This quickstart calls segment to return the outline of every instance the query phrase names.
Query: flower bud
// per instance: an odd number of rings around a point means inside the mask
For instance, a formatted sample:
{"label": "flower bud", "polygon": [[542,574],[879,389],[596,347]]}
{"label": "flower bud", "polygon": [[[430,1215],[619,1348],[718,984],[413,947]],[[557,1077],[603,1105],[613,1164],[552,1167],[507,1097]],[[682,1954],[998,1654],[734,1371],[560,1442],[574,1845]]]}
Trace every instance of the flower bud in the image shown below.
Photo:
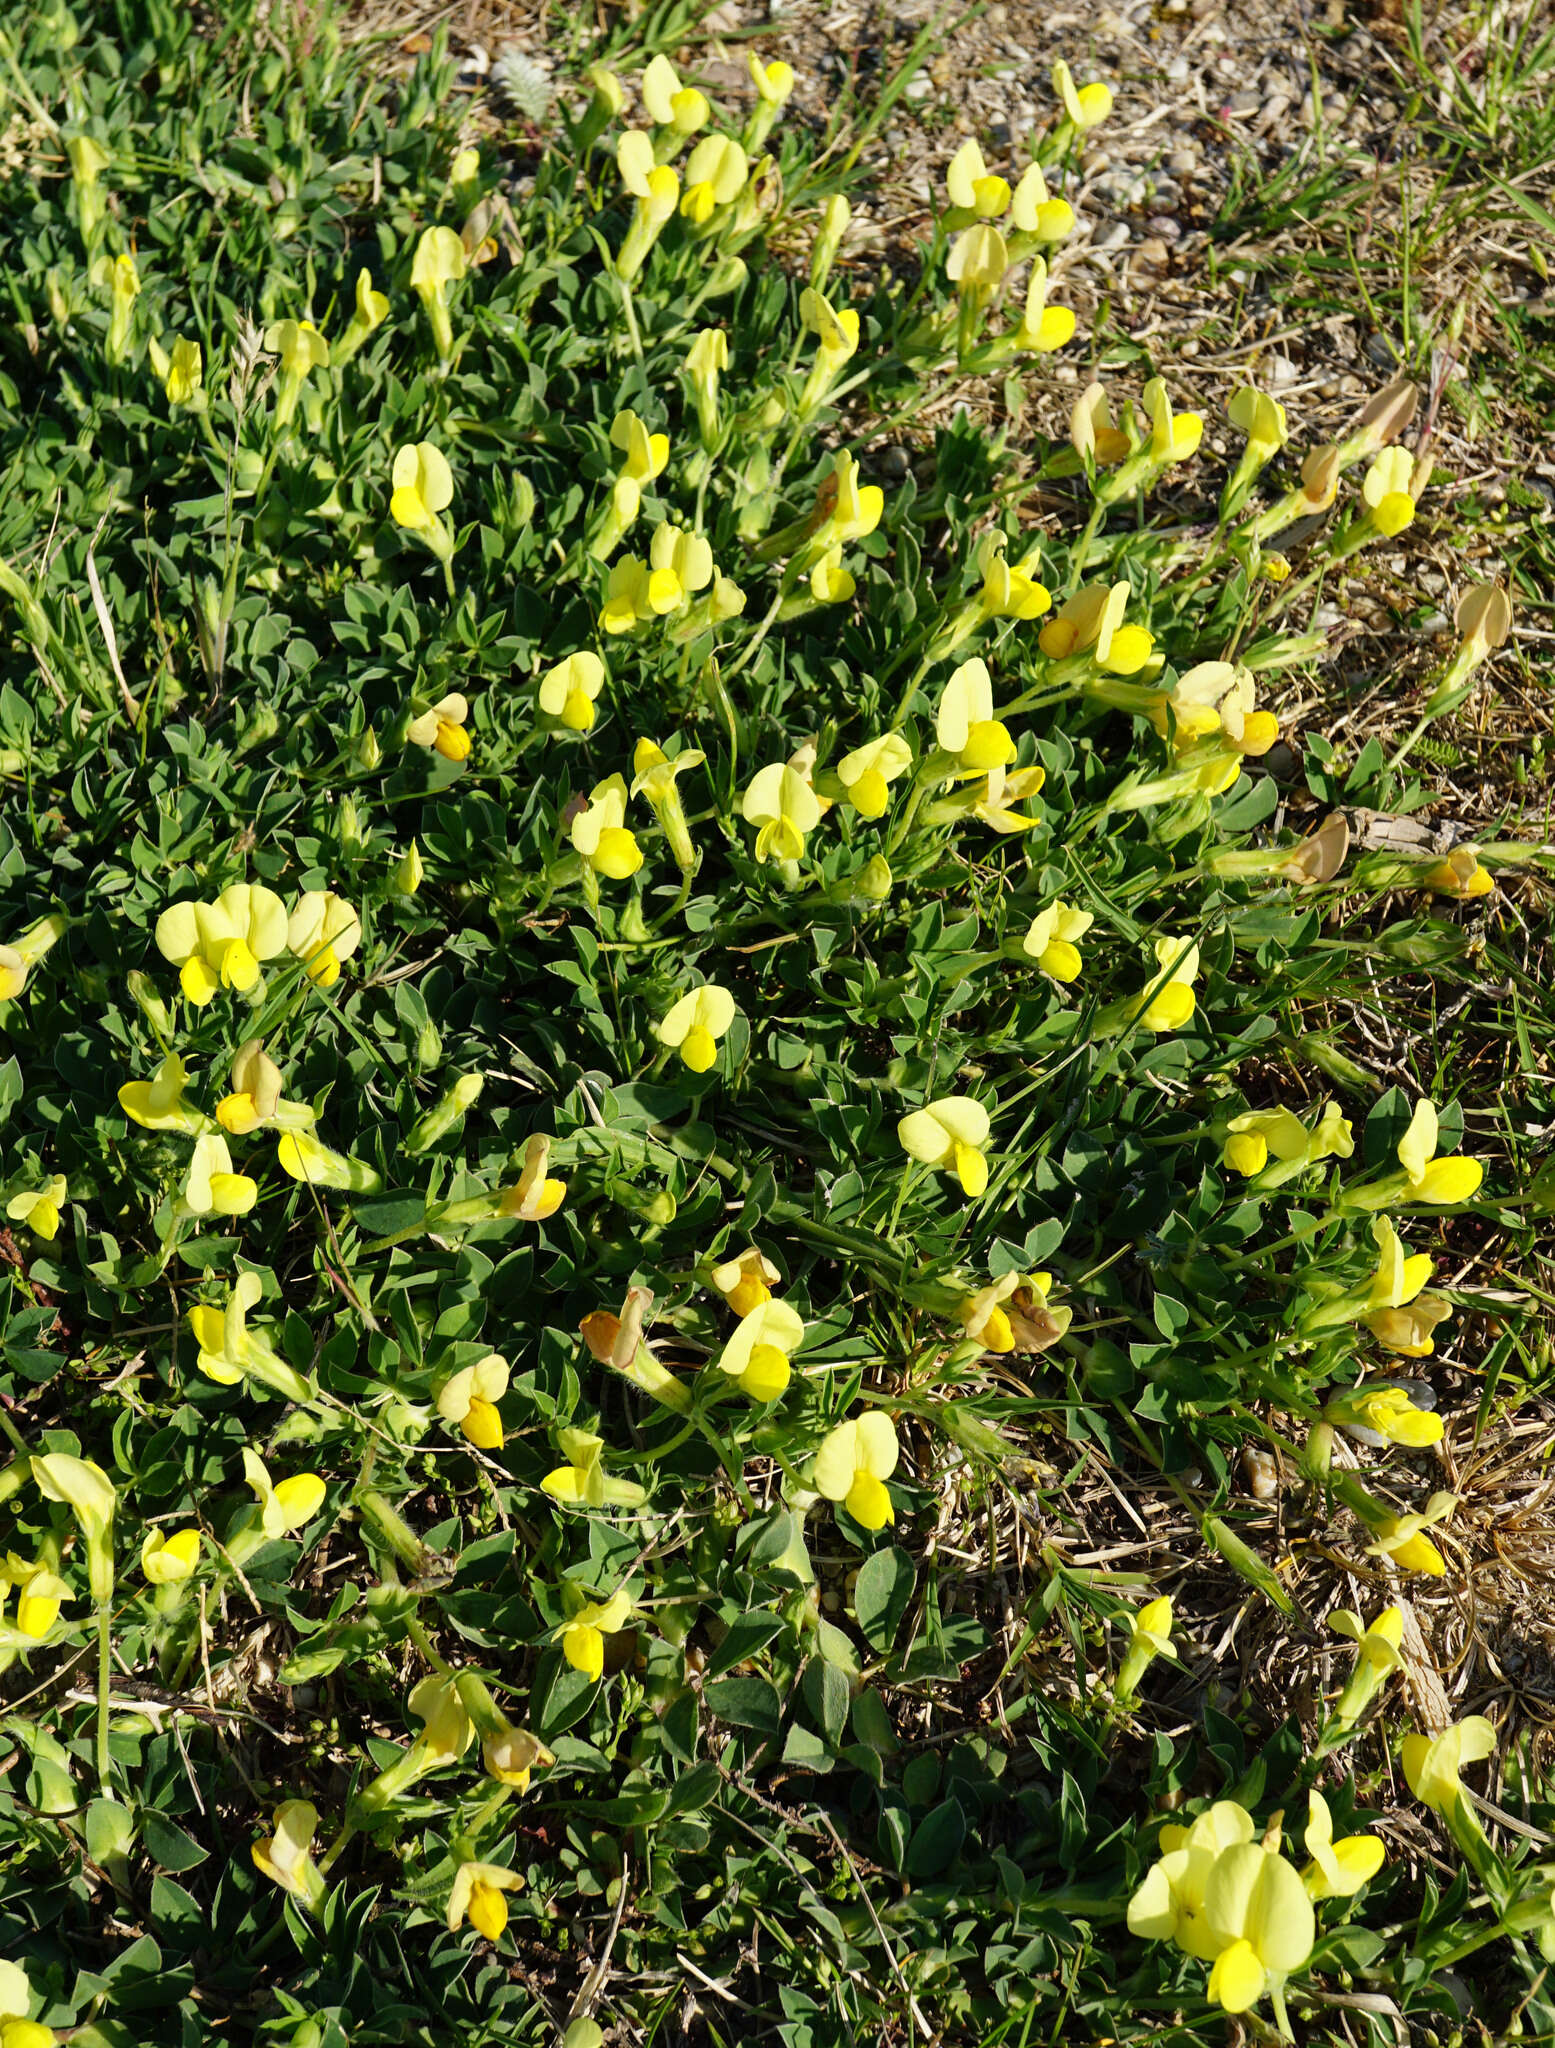
{"label": "flower bud", "polygon": [[484,1085],[483,1078],[477,1074],[468,1074],[459,1077],[436,1104],[419,1119],[405,1141],[407,1152],[414,1156],[429,1149],[448,1133],[480,1097]]}
{"label": "flower bud", "polygon": [[425,871],[417,840],[412,838],[407,848],[395,864],[390,874],[390,887],[395,893],[413,897],[420,889]]}

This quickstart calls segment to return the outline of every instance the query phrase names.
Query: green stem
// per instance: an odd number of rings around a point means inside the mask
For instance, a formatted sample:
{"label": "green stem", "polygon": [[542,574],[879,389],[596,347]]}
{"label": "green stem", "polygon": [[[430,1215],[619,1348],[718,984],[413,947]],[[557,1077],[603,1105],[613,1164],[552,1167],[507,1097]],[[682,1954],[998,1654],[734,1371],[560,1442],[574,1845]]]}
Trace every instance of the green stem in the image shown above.
{"label": "green stem", "polygon": [[114,1797],[111,1780],[111,1762],[109,1744],[109,1701],[111,1670],[111,1643],[110,1639],[111,1601],[101,1601],[97,1608],[98,1644],[96,1752],[96,1766],[102,1796],[110,1800]]}
{"label": "green stem", "polygon": [[631,284],[617,273],[617,281],[619,285],[624,314],[634,357],[640,367],[644,364],[644,352],[636,314]]}

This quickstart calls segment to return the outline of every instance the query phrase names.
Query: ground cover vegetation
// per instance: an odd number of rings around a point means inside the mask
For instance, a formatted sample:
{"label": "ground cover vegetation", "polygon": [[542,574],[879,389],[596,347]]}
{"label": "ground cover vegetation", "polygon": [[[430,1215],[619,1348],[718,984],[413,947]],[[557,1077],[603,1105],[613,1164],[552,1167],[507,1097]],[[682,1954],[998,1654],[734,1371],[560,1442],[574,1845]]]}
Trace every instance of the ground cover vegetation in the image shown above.
{"label": "ground cover vegetation", "polygon": [[[1098,356],[1047,271],[1071,230],[1070,169],[1112,93],[1060,63],[1034,156],[959,149],[912,275],[845,262],[859,162],[932,38],[826,137],[785,125],[788,67],[752,58],[750,111],[730,118],[673,62],[688,21],[664,12],[615,28],[557,109],[513,66],[539,141],[522,162],[463,146],[442,40],[390,81],[320,12],[198,20],[157,0],[53,3],[0,31],[3,113],[0,575],[0,1092],[5,1320],[0,1336],[0,2042],[180,2042],[980,2041],[1456,2040],[1554,2032],[1555,1882],[1538,1761],[1520,1732],[1421,1687],[1409,1591],[1455,1570],[1460,1492],[1439,1482],[1445,1404],[1421,1363],[1473,1330],[1442,1386],[1473,1432],[1543,1382],[1537,1296],[1451,1282],[1485,1246],[1516,1275],[1554,1198],[1508,1122],[1465,1139],[1449,1035],[1417,1034],[1410,1086],[1384,1085],[1350,1006],[1461,1007],[1494,964],[1519,1046],[1546,852],[1537,830],[1372,832],[1432,804],[1431,744],[1494,680],[1526,588],[1476,570],[1389,746],[1281,732],[1281,708],[1326,649],[1315,606],[1342,567],[1411,549],[1437,494],[1432,393],[1387,375],[1332,442],[1243,378],[1220,394],[1230,463],[1211,464],[1165,359],[1076,385],[1065,437],[998,434],[970,401],[915,469],[874,457],[952,392],[992,391],[1014,416],[1055,355]],[[1079,1477],[1171,1505],[1189,1551],[1171,1584],[1073,1536]],[[1272,1722],[1216,1666],[1270,1615],[1315,1676]],[[1247,1514],[1278,1483],[1358,1594],[1341,1605]],[[1212,1632],[1201,1585],[1237,1590]]]}

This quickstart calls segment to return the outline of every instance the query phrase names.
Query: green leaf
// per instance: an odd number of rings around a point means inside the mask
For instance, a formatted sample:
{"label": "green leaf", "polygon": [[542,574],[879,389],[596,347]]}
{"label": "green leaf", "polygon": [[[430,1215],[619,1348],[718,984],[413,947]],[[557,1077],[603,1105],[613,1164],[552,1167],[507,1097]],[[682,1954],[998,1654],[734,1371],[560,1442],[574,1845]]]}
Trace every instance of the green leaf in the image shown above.
{"label": "green leaf", "polygon": [[854,1591],[854,1607],[858,1622],[874,1648],[882,1652],[889,1651],[914,1589],[915,1575],[912,1560],[904,1550],[894,1546],[871,1554],[859,1568]]}
{"label": "green leaf", "polygon": [[777,1692],[767,1680],[752,1676],[741,1676],[716,1680],[704,1688],[704,1702],[716,1717],[733,1725],[755,1730],[767,1735],[776,1735],[781,1719],[781,1705]]}

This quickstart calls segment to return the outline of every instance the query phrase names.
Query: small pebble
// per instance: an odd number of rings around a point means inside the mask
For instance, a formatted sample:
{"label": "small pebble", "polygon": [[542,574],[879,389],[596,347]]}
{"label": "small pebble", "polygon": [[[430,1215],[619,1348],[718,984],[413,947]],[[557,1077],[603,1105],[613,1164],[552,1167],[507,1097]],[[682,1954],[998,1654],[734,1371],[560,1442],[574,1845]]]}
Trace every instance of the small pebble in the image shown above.
{"label": "small pebble", "polygon": [[1170,252],[1165,240],[1157,236],[1148,236],[1139,243],[1134,253],[1134,261],[1139,265],[1150,268],[1162,268],[1170,261]]}
{"label": "small pebble", "polygon": [[1123,246],[1129,241],[1129,230],[1122,222],[1116,222],[1093,235],[1090,248],[1097,253],[1104,253]]}
{"label": "small pebble", "polygon": [[1278,1491],[1278,1466],[1272,1453],[1248,1445],[1242,1450],[1241,1459],[1243,1480],[1247,1491],[1253,1498],[1261,1501],[1273,1499]]}
{"label": "small pebble", "polygon": [[1275,355],[1266,360],[1265,373],[1270,384],[1274,386],[1282,386],[1296,381],[1299,374],[1297,367],[1289,358],[1283,355]]}
{"label": "small pebble", "polygon": [[880,472],[888,478],[901,479],[908,474],[911,464],[910,450],[900,444],[891,444],[880,451],[877,459]]}
{"label": "small pebble", "polygon": [[1188,149],[1180,149],[1173,152],[1168,159],[1167,166],[1171,172],[1180,176],[1197,171],[1199,161],[1196,153]]}
{"label": "small pebble", "polygon": [[1173,242],[1181,239],[1182,231],[1180,223],[1170,215],[1153,215],[1148,218],[1146,225],[1154,235],[1167,242]]}

